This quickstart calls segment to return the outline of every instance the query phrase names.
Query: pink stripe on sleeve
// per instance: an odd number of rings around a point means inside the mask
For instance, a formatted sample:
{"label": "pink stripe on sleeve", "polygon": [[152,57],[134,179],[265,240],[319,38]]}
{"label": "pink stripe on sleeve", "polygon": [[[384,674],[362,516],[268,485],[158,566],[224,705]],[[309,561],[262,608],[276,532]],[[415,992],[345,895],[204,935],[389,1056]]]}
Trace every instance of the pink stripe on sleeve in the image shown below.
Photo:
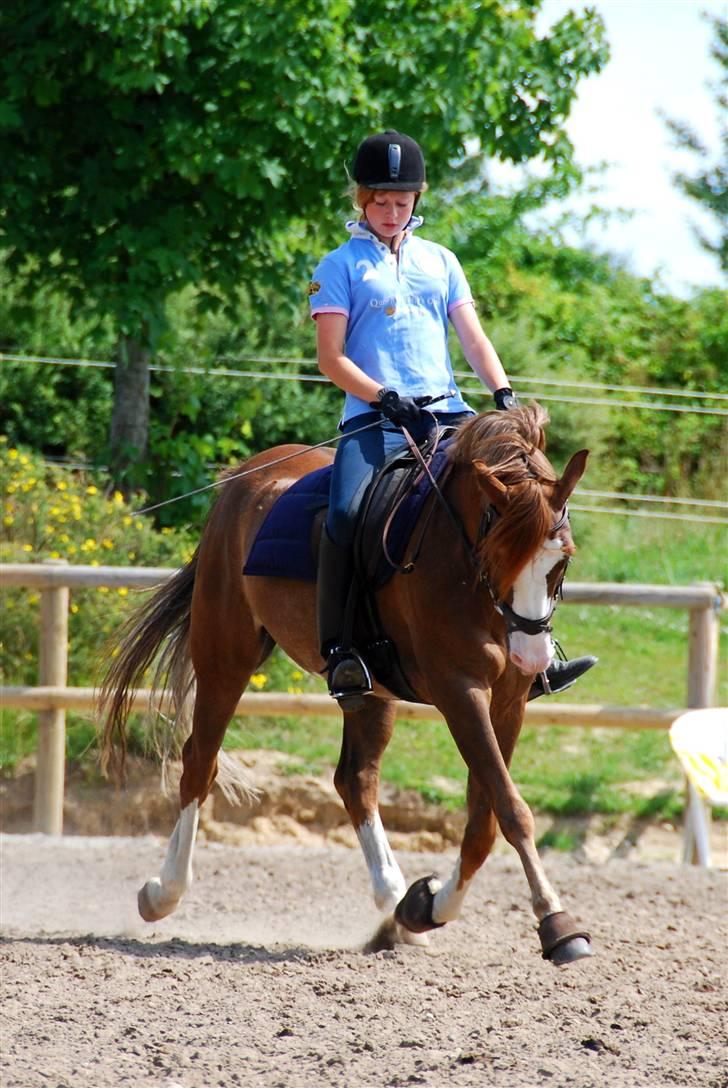
{"label": "pink stripe on sleeve", "polygon": [[333,306],[321,306],[311,310],[311,318],[314,319],[320,314],[333,313],[340,314],[348,318],[350,312],[345,309]]}
{"label": "pink stripe on sleeve", "polygon": [[461,307],[465,305],[474,305],[474,301],[472,297],[457,300],[448,307],[448,315],[456,309]]}

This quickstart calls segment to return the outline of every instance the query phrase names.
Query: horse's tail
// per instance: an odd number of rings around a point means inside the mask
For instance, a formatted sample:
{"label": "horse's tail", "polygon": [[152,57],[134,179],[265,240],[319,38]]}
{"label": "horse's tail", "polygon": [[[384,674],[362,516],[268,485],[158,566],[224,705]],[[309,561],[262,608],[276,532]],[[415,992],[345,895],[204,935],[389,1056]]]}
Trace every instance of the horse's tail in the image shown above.
{"label": "horse's tail", "polygon": [[150,707],[155,705],[154,695],[167,688],[171,699],[171,711],[158,715],[172,730],[164,728],[167,735],[188,716],[186,709],[194,680],[189,651],[189,637],[192,596],[199,555],[196,551],[191,560],[155,591],[151,598],[135,611],[122,629],[120,644],[102,682],[97,706],[100,719],[104,724],[101,752],[101,769],[106,774],[112,767],[123,772],[127,746],[127,722],[133,707],[135,689],[139,687],[161,648],[152,678]]}

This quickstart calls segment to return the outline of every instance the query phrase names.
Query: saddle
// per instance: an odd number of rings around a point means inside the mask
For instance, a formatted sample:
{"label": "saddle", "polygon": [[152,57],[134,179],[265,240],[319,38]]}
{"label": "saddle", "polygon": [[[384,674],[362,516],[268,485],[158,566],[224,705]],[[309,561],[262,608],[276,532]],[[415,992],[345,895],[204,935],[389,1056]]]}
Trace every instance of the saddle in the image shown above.
{"label": "saddle", "polygon": [[[432,485],[420,462],[409,449],[402,449],[388,457],[364,495],[357,518],[353,549],[354,575],[346,609],[343,638],[358,648],[376,679],[401,699],[418,702],[401,669],[395,645],[384,631],[377,607],[375,594],[396,572],[407,573],[413,568],[412,558],[404,564],[413,531],[433,493]],[[286,578],[314,582],[317,578],[318,547],[326,516],[332,465],[305,475],[279,498],[268,513],[256,537],[243,570],[243,574]],[[452,429],[441,434],[434,454],[435,439],[432,435],[419,446],[422,456],[429,461],[429,471],[436,481],[444,480],[449,466],[447,451]],[[421,527],[413,550],[415,558],[425,531]]]}
{"label": "saddle", "polygon": [[[431,478],[438,484],[446,478],[451,465],[447,455],[448,440],[442,436],[434,453],[435,437],[431,436],[420,444],[420,453],[428,463],[429,475],[423,470],[421,462],[409,449],[398,451],[387,459],[365,493],[357,519],[354,543],[354,576],[347,604],[342,642],[356,645],[376,679],[403,701],[419,702],[402,669],[396,646],[386,633],[377,606],[376,591],[386,584],[396,572],[407,574],[412,572],[426,529],[429,513],[424,510],[433,493]],[[424,520],[413,543],[412,534],[422,517]],[[412,548],[408,562],[404,561],[411,544]]]}

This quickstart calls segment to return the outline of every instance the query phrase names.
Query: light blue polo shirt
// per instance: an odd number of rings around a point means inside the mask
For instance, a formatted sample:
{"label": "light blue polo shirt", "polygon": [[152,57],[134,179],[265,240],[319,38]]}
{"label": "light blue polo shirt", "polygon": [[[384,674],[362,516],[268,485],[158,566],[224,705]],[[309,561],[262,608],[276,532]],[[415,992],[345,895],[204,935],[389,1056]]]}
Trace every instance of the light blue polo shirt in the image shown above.
{"label": "light blue polo shirt", "polygon": [[[457,307],[474,301],[462,269],[455,255],[441,245],[414,237],[412,231],[423,222],[419,217],[412,217],[400,246],[399,259],[363,224],[357,221],[347,223],[351,239],[324,257],[315,270],[309,289],[311,314],[338,313],[348,317],[344,353],[374,380],[407,396],[452,394],[433,407],[440,412],[470,411],[455,384],[448,348],[448,315]],[[347,393],[342,421],[371,410],[368,403]]]}

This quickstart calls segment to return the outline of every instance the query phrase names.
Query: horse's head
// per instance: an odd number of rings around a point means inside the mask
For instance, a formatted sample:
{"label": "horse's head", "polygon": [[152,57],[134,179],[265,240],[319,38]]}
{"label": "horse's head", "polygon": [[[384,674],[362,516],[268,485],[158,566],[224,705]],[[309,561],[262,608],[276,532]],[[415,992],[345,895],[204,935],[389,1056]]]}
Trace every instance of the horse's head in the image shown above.
{"label": "horse's head", "polygon": [[544,454],[547,414],[538,404],[523,408],[480,416],[465,425],[457,439],[457,460],[470,462],[477,485],[476,492],[483,514],[476,551],[482,579],[488,586],[497,609],[502,613],[507,627],[510,659],[526,674],[542,672],[549,666],[554,654],[550,620],[568,561],[575,551],[566,503],[584,472],[589,451],[582,450],[574,454],[559,479]]}

